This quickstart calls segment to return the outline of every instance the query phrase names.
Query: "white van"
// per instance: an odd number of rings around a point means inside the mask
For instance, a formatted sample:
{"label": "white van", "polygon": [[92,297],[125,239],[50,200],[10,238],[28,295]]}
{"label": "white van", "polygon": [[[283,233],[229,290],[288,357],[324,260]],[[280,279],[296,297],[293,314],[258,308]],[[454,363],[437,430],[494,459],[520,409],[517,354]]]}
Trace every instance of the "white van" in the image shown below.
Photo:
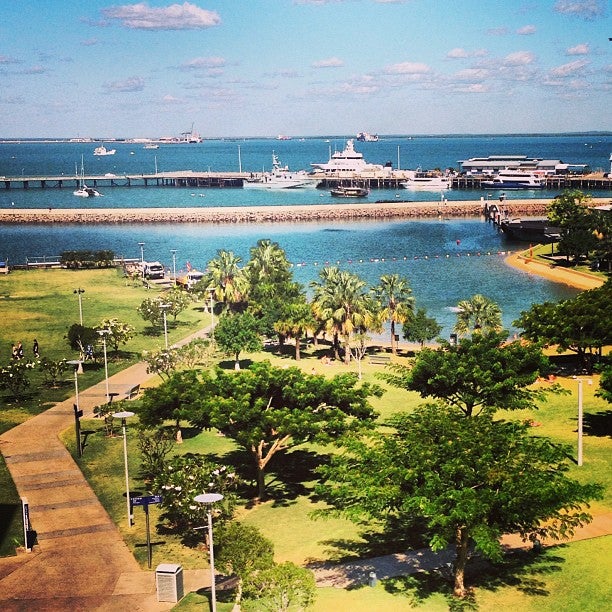
{"label": "white van", "polygon": [[165,271],[163,265],[159,262],[144,262],[144,268],[143,273],[145,278],[150,279],[163,279],[165,276]]}
{"label": "white van", "polygon": [[195,270],[190,270],[186,275],[178,277],[176,281],[178,286],[179,285],[189,290],[190,290],[205,276],[202,272]]}

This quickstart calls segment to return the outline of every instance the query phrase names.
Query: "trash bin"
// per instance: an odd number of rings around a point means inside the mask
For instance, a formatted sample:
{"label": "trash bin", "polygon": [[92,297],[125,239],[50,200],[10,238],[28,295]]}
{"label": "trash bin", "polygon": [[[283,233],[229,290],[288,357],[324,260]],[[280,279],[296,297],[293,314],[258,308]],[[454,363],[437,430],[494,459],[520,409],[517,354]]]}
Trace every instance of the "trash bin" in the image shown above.
{"label": "trash bin", "polygon": [[159,564],[156,569],[156,582],[157,598],[159,602],[178,602],[184,596],[183,583],[183,571],[181,565],[173,564]]}
{"label": "trash bin", "polygon": [[375,587],[377,583],[377,576],[375,572],[373,571],[369,573],[369,578],[368,583],[370,587]]}

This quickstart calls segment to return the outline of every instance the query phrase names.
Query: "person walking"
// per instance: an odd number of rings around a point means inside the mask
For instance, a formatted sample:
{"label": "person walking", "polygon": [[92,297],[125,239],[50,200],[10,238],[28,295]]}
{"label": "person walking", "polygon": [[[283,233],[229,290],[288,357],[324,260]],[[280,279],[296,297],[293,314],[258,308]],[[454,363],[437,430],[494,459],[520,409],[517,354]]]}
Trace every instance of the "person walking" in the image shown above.
{"label": "person walking", "polygon": [[39,344],[37,340],[38,339],[34,339],[33,344],[33,351],[34,357],[38,359],[39,357]]}
{"label": "person walking", "polygon": [[24,355],[24,352],[22,342],[20,341],[17,346],[17,359],[19,360],[23,359]]}

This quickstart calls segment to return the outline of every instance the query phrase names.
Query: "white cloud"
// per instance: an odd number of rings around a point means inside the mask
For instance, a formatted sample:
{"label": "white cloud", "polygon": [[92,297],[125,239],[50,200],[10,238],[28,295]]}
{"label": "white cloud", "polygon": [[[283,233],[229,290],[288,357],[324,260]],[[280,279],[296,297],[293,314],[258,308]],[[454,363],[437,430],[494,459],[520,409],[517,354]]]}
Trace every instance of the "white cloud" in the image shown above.
{"label": "white cloud", "polygon": [[516,33],[520,35],[530,35],[535,34],[536,30],[536,27],[532,25],[527,25],[517,29]]}
{"label": "white cloud", "polygon": [[204,29],[218,25],[222,22],[219,14],[213,11],[208,11],[188,2],[182,4],[174,4],[161,8],[150,7],[146,2],[135,4],[110,7],[102,11],[106,18],[119,21],[124,27],[132,29],[157,30],[187,30]]}
{"label": "white cloud", "polygon": [[589,43],[585,44],[579,44],[573,47],[568,48],[566,51],[566,55],[588,55],[590,52]]}
{"label": "white cloud", "polygon": [[490,71],[486,69],[482,68],[470,68],[459,71],[455,74],[455,78],[463,81],[467,81],[484,80],[490,76]]}
{"label": "white cloud", "polygon": [[344,62],[340,59],[336,57],[329,58],[317,61],[312,64],[312,68],[330,68],[340,67],[344,66]]}
{"label": "white cloud", "polygon": [[586,66],[587,66],[589,62],[585,60],[576,60],[576,61],[564,64],[555,68],[551,69],[549,74],[553,78],[565,78],[571,76],[580,71]]}
{"label": "white cloud", "polygon": [[473,83],[469,85],[456,88],[455,91],[466,93],[485,93],[491,90],[487,85],[480,83]]}
{"label": "white cloud", "polygon": [[222,57],[197,57],[181,64],[179,68],[184,71],[197,70],[208,70],[212,68],[223,68],[226,64],[226,60]]}
{"label": "white cloud", "polygon": [[448,58],[455,59],[468,58],[469,56],[468,52],[465,49],[461,48],[455,48],[453,49],[447,53],[446,57]]}
{"label": "white cloud", "polygon": [[554,10],[559,13],[581,17],[586,20],[592,20],[605,14],[605,3],[600,0],[558,0],[555,5]]}
{"label": "white cloud", "polygon": [[144,90],[144,80],[142,77],[134,76],[121,81],[114,81],[106,84],[107,91],[124,93],[127,92],[138,92]]}
{"label": "white cloud", "polygon": [[504,66],[523,66],[531,64],[535,61],[535,57],[533,53],[526,51],[520,51],[509,54],[505,57],[503,61]]}
{"label": "white cloud", "polygon": [[385,72],[389,74],[406,74],[410,75],[421,74],[425,74],[429,73],[431,69],[427,64],[415,62],[405,62],[401,63],[395,64],[389,66],[385,68]]}
{"label": "white cloud", "polygon": [[0,55],[0,65],[20,64],[22,61],[16,58],[8,56],[2,55]]}
{"label": "white cloud", "polygon": [[94,46],[100,43],[100,39],[94,37],[87,39],[83,40],[80,44],[87,47],[90,46]]}

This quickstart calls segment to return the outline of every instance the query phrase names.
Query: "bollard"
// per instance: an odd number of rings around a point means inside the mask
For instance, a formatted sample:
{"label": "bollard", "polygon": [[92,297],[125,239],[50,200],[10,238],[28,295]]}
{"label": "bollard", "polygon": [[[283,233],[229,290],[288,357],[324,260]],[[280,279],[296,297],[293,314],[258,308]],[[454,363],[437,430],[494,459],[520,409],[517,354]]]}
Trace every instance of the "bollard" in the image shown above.
{"label": "bollard", "polygon": [[376,572],[373,571],[369,573],[369,578],[368,583],[370,587],[375,587],[377,583],[377,577]]}

